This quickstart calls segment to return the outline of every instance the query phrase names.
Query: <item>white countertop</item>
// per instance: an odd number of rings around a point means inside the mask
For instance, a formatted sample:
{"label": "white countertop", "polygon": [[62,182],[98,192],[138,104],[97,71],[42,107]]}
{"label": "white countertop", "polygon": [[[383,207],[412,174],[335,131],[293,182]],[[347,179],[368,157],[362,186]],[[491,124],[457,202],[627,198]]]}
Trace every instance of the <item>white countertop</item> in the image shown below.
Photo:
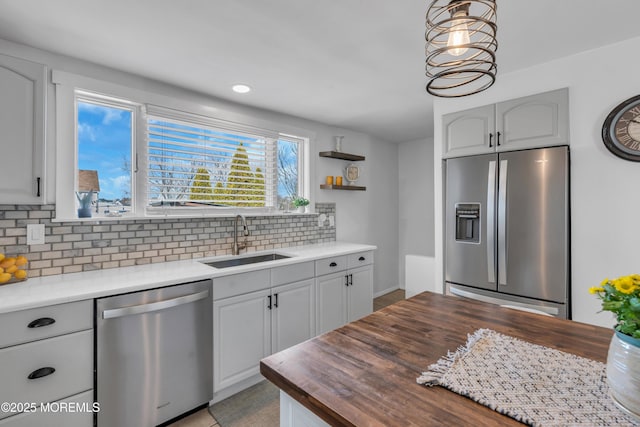
{"label": "white countertop", "polygon": [[0,314],[25,309],[137,291],[256,270],[275,267],[305,261],[371,250],[375,250],[376,246],[343,242],[331,242],[320,244],[282,248],[259,252],[244,253],[236,257],[250,256],[266,253],[280,253],[292,257],[284,259],[219,269],[205,265],[200,261],[224,260],[235,256],[226,256],[150,264],[34,278],[21,282],[0,286]]}

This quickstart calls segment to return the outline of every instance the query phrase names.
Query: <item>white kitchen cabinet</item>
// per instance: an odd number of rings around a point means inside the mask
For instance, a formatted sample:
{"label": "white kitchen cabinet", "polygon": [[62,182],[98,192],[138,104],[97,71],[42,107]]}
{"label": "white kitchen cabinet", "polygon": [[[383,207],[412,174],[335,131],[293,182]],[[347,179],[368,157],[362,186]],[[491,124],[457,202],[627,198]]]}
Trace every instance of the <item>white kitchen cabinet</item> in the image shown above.
{"label": "white kitchen cabinet", "polygon": [[496,104],[496,129],[501,132],[496,151],[506,151],[569,144],[569,121],[568,88],[557,90],[507,101]]}
{"label": "white kitchen cabinet", "polygon": [[330,425],[325,422],[320,418],[286,393],[280,389],[280,427],[329,427]]}
{"label": "white kitchen cabinet", "polygon": [[[24,413],[0,420],[0,427],[32,427],[36,426],[59,427],[91,427],[94,425],[93,420],[93,412],[94,407],[93,398],[93,391],[90,390],[85,392],[54,402],[39,408],[32,412]],[[61,408],[73,408],[69,410],[61,410]]]}
{"label": "white kitchen cabinet", "polygon": [[0,158],[0,200],[6,204],[43,204],[43,198],[45,114],[46,69],[44,65],[0,54],[0,127],[0,150],[3,154]]}
{"label": "white kitchen cabinet", "polygon": [[312,261],[233,275],[214,279],[214,298],[213,311],[214,333],[214,401],[218,401],[260,380],[259,361],[269,355],[311,338],[315,335],[315,314],[314,265]]}
{"label": "white kitchen cabinet", "polygon": [[495,135],[495,111],[494,104],[448,114],[443,116],[443,155],[446,157],[454,157],[487,153],[493,152],[495,142],[493,139]]}
{"label": "white kitchen cabinet", "polygon": [[272,308],[271,313],[272,329],[271,352],[275,353],[307,340],[315,336],[315,290],[313,278],[303,281],[276,287],[272,289]]}
{"label": "white kitchen cabinet", "polygon": [[343,271],[322,276],[316,278],[317,309],[317,334],[321,334],[335,329],[347,323],[348,319],[347,314],[347,277],[344,269]]}
{"label": "white kitchen cabinet", "polygon": [[373,266],[369,265],[353,269],[348,271],[350,278],[350,285],[347,294],[348,312],[347,321],[350,322],[361,318],[373,312]]}
{"label": "white kitchen cabinet", "polygon": [[360,253],[352,254],[346,257],[335,257],[316,261],[316,272],[326,272],[333,268],[339,268],[342,270],[316,277],[317,321],[317,335],[337,328],[349,322],[356,320],[369,314],[373,311],[373,253],[369,251]]}
{"label": "white kitchen cabinet", "polygon": [[214,338],[214,393],[259,374],[259,360],[271,354],[271,311],[268,307],[267,300],[271,293],[270,289],[264,290],[214,301],[213,308]]}
{"label": "white kitchen cabinet", "polygon": [[0,323],[6,325],[0,335],[0,384],[0,401],[5,402],[45,404],[65,399],[87,403],[83,408],[82,413],[68,414],[45,413],[37,410],[31,413],[0,412],[0,425],[12,426],[33,425],[52,425],[89,426],[93,425],[93,413],[90,405],[93,401],[93,301],[80,301],[76,302],[8,313],[0,315]]}
{"label": "white kitchen cabinet", "polygon": [[446,158],[533,148],[569,144],[568,95],[568,88],[561,89],[448,114],[443,116],[443,157]]}

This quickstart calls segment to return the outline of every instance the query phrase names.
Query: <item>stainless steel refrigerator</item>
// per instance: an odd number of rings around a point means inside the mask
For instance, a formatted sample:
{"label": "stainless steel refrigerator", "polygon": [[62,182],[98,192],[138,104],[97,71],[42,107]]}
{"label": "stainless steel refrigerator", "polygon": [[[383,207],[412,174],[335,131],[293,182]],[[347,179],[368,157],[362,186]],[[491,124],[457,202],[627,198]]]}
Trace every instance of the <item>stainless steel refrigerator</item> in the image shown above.
{"label": "stainless steel refrigerator", "polygon": [[563,146],[448,159],[445,164],[446,177],[445,206],[445,280],[447,293],[527,310],[537,311],[564,318],[570,318],[569,219],[569,147]]}

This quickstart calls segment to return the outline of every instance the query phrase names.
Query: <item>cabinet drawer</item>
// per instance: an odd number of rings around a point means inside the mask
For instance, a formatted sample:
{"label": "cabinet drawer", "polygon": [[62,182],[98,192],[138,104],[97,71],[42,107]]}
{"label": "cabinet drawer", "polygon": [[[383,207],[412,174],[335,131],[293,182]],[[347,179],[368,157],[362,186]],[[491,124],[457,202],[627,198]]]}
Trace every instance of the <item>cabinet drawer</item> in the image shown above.
{"label": "cabinet drawer", "polygon": [[362,252],[354,254],[347,255],[347,268],[350,269],[355,268],[361,266],[368,265],[373,263],[373,251],[365,251],[367,252]]}
{"label": "cabinet drawer", "polygon": [[347,256],[338,256],[336,257],[326,258],[315,261],[316,276],[318,276],[332,273],[345,270],[347,267]]}
{"label": "cabinet drawer", "polygon": [[93,300],[80,301],[43,307],[4,314],[0,314],[0,322],[3,326],[0,330],[0,348],[28,342],[93,328]]}
{"label": "cabinet drawer", "polygon": [[[0,353],[0,402],[52,402],[93,388],[93,331],[89,330],[1,349]],[[30,373],[32,377],[41,368],[55,368],[54,372],[49,375],[29,379]],[[12,415],[0,411],[0,419]]]}
{"label": "cabinet drawer", "polygon": [[[93,390],[89,390],[54,403],[50,405],[48,411],[40,408],[34,412],[19,414],[0,420],[0,427],[30,427],[37,426],[60,427],[93,427]],[[67,404],[68,410],[61,410],[61,404]]]}
{"label": "cabinet drawer", "polygon": [[217,300],[269,288],[270,286],[270,269],[254,271],[236,274],[213,279],[213,299]]}
{"label": "cabinet drawer", "polygon": [[275,268],[271,269],[271,285],[274,286],[295,282],[314,277],[314,261],[308,261],[310,262],[299,263]]}

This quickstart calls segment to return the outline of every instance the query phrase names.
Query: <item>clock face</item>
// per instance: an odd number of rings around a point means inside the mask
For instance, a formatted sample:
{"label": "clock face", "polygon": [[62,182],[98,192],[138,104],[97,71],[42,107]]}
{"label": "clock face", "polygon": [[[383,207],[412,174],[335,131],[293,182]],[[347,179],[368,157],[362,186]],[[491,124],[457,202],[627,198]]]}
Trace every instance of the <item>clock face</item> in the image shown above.
{"label": "clock face", "polygon": [[603,142],[610,151],[617,156],[632,161],[640,161],[640,96],[636,96],[625,101],[612,110],[605,120],[602,131]]}

